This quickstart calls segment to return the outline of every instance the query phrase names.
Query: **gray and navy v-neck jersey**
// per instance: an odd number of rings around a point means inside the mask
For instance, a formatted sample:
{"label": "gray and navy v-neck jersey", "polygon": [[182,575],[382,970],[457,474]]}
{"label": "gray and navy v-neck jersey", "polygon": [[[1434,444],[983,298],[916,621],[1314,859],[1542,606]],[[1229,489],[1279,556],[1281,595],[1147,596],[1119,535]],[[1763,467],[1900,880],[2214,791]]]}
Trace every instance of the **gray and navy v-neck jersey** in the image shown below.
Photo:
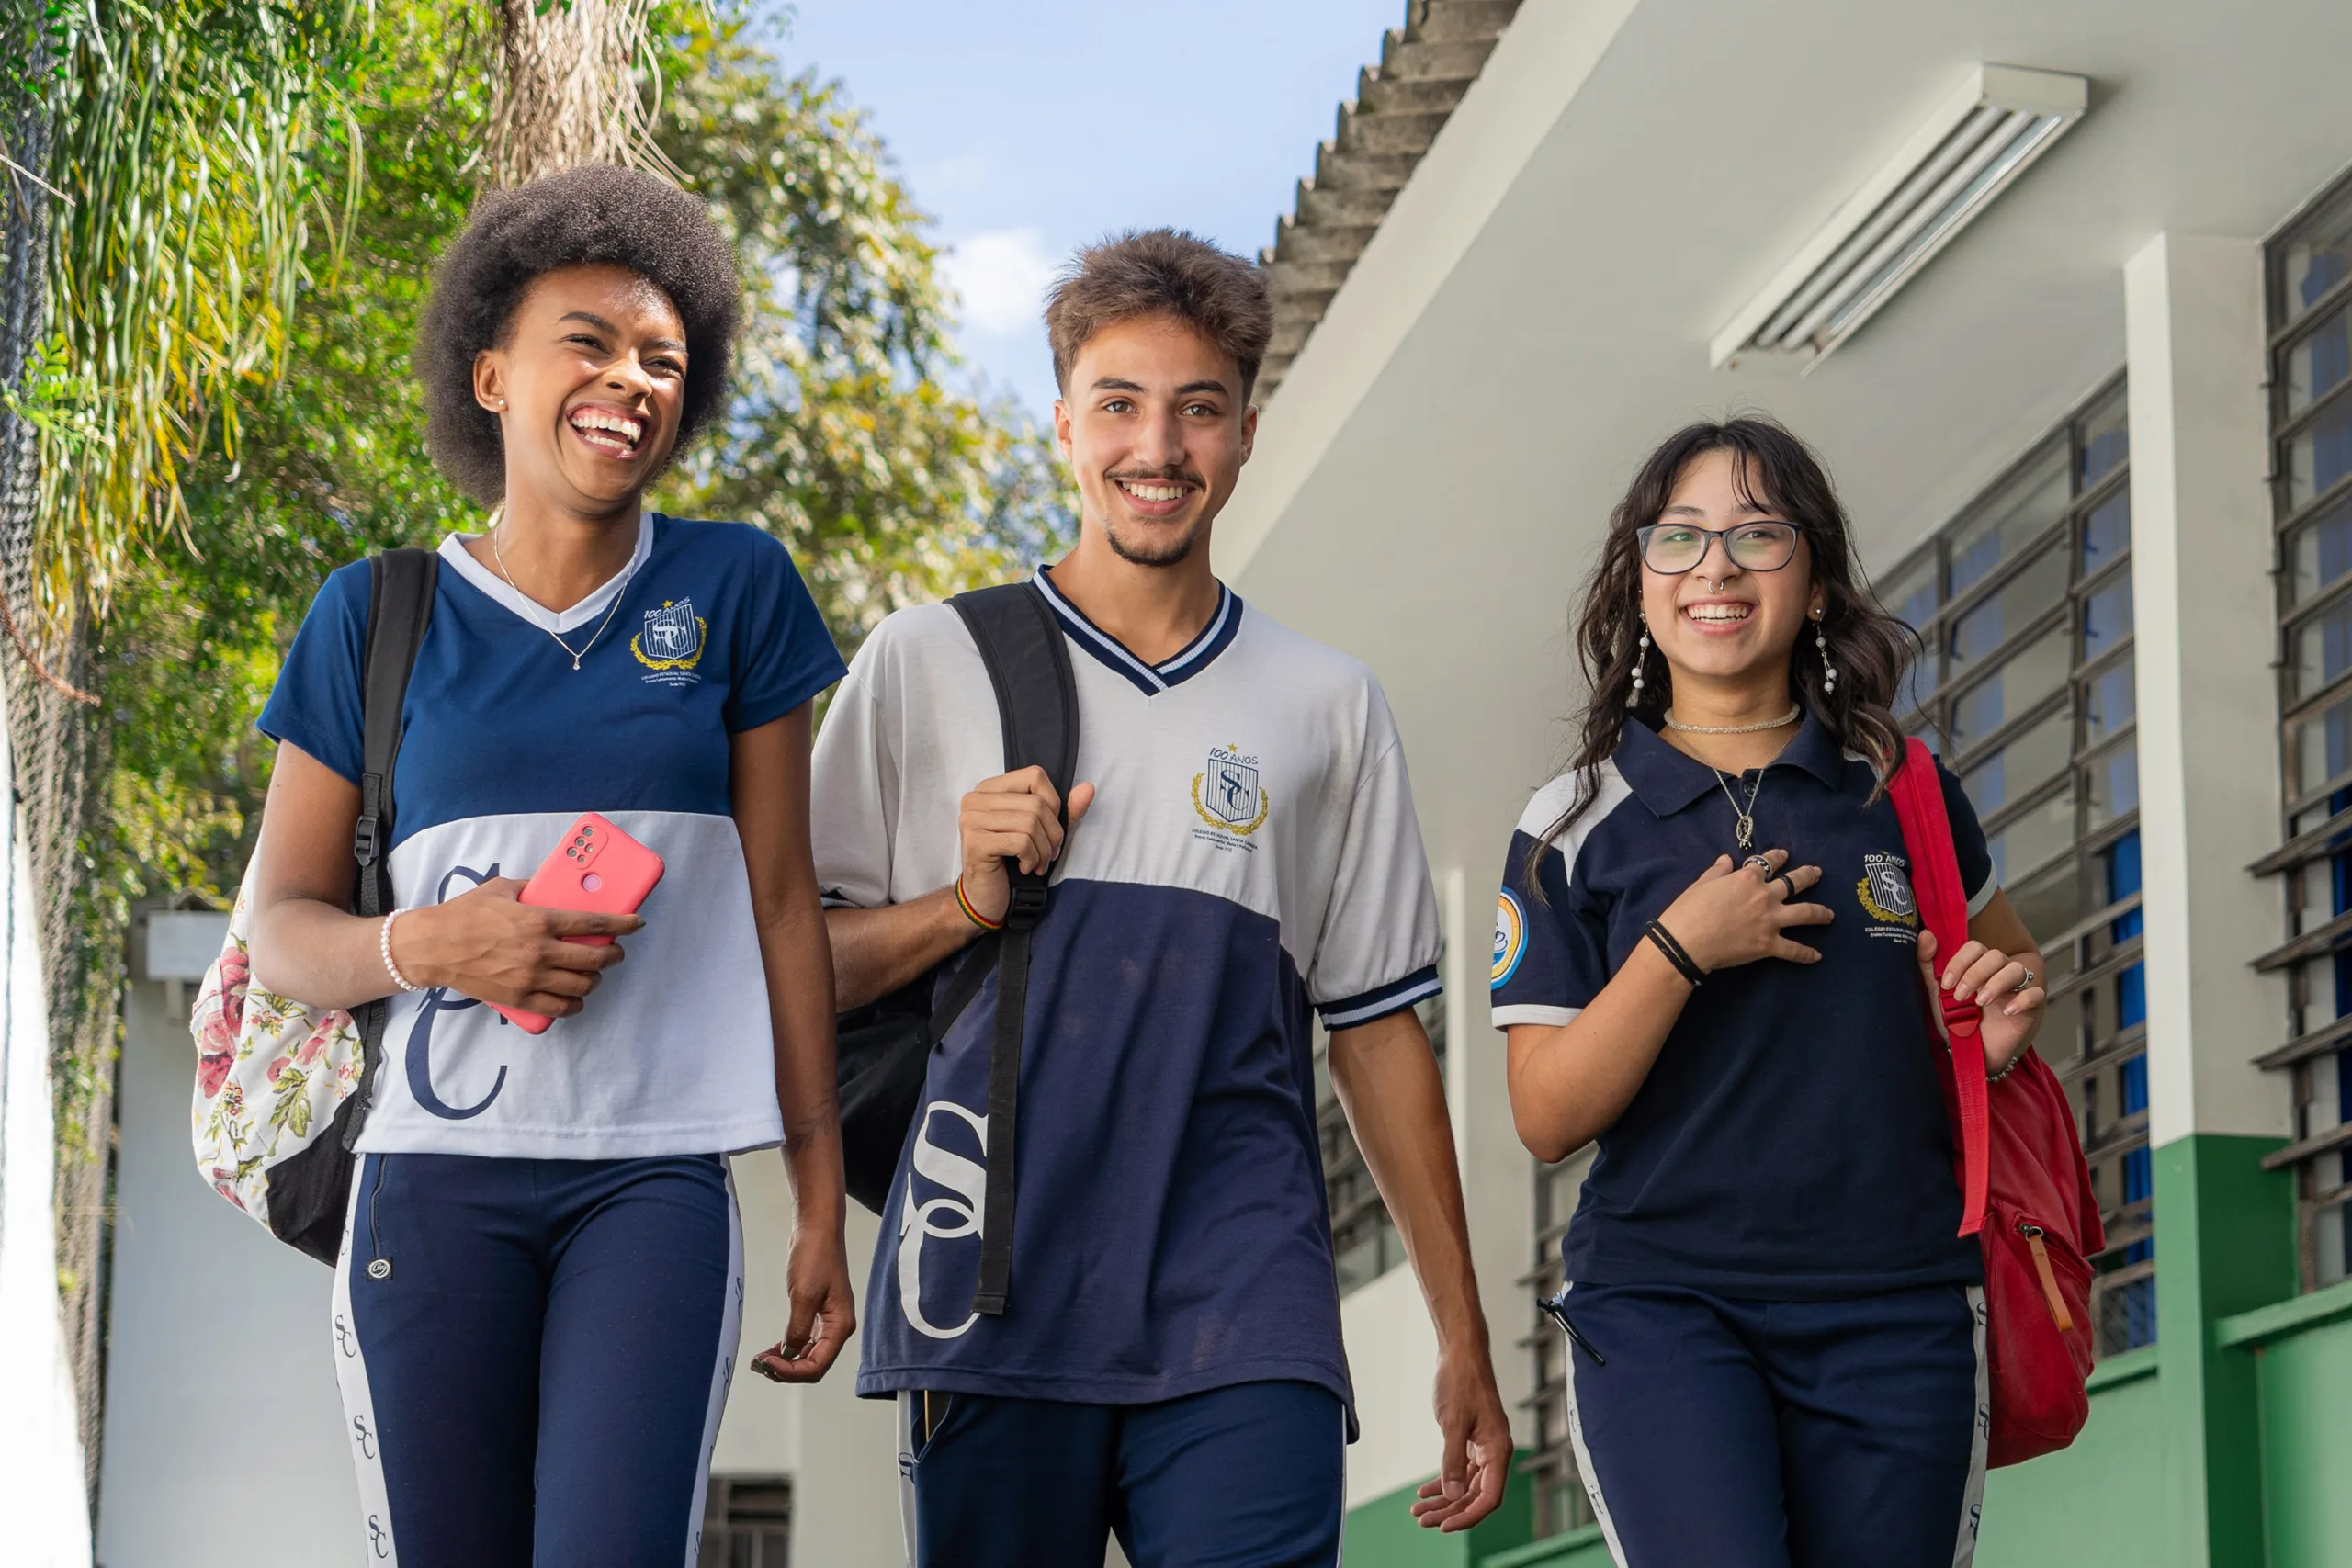
{"label": "gray and navy v-neck jersey", "polygon": [[[1810,715],[1755,791],[1755,849],[1785,848],[1792,865],[1819,865],[1823,877],[1803,897],[1831,908],[1832,922],[1789,931],[1824,954],[1815,964],[1770,958],[1711,973],[1690,997],[1632,1102],[1605,1133],[1562,1248],[1570,1282],[1686,1285],[1758,1300],[1825,1298],[1982,1278],[1977,1241],[1957,1237],[1961,1209],[1950,1130],[1915,949],[1919,922],[1901,825],[1869,766]],[[1758,774],[1724,775],[1673,748],[1643,722],[1628,722],[1590,807],[1566,832],[1553,832],[1577,787],[1569,774],[1538,791],[1511,840],[1498,911],[1491,988],[1495,1026],[1567,1024],[1608,985],[1656,919],[1719,854],[1739,856],[1731,789],[1746,803]],[[1970,915],[1982,911],[1998,888],[1985,839],[1958,780],[1939,767]]]}
{"label": "gray and navy v-neck jersey", "polygon": [[[689,522],[647,513],[629,566],[561,614],[531,602],[451,537],[444,541],[433,615],[405,695],[390,867],[398,908],[435,904],[499,876],[528,879],[581,811],[597,810],[661,854],[666,868],[622,964],[606,972],[582,1011],[534,1038],[475,1000],[438,988],[391,997],[377,1094],[359,1146],[363,1151],[544,1158],[614,1158],[733,1151],[781,1141],[768,998],[729,787],[731,737],[790,713],[839,678],[844,666],[782,543],[746,525]],[[302,623],[258,727],[356,784],[362,771],[361,670],[369,604],[369,569],[360,561],[332,574]],[[577,670],[558,639],[584,653]]]}
{"label": "gray and navy v-neck jersey", "polygon": [[[1138,659],[1065,602],[1040,573],[1071,649],[1082,730],[1077,776],[1099,791],[1056,869],[1051,906],[1035,935],[1023,1059],[1010,1310],[1000,1319],[971,1314],[978,1257],[993,980],[933,1056],[921,1112],[900,1160],[866,1297],[860,1393],[922,1388],[1093,1403],[1151,1403],[1236,1382],[1300,1379],[1350,1398],[1315,1119],[1313,1010],[1333,1029],[1365,1023],[1436,993],[1439,921],[1397,734],[1379,683],[1363,665],[1254,613],[1228,592],[1194,643],[1159,664]],[[1004,772],[998,705],[972,638],[952,608],[928,605],[894,614],[865,644],[831,706],[816,748],[813,818],[820,881],[833,904],[876,908],[944,888],[959,873],[958,803],[978,783]]]}

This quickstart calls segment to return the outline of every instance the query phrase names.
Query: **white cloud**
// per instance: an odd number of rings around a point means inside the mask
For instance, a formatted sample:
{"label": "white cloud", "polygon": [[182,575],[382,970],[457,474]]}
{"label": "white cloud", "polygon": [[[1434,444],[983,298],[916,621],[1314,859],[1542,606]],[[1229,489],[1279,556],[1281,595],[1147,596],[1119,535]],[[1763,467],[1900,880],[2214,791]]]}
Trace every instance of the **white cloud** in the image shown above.
{"label": "white cloud", "polygon": [[1001,336],[1039,329],[1045,292],[1057,264],[1046,249],[1041,233],[1031,228],[978,233],[955,244],[942,260],[945,284],[960,298],[960,321],[975,333]]}

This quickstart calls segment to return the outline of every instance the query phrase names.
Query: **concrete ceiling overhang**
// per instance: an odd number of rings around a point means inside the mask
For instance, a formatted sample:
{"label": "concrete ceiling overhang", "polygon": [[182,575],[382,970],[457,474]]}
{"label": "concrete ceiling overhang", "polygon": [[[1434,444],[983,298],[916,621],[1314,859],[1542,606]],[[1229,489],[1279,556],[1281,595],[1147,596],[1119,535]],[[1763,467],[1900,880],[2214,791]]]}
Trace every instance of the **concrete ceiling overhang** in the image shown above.
{"label": "concrete ceiling overhang", "polygon": [[[1373,663],[1399,712],[1437,861],[1498,872],[1504,834],[1527,792],[1556,768],[1573,692],[1566,632],[1569,609],[1611,504],[1645,452],[1684,421],[1751,408],[1776,414],[1823,451],[1853,514],[1868,566],[1887,569],[2123,362],[2122,264],[2161,231],[2258,239],[2352,162],[2352,109],[2342,65],[2352,54],[2352,6],[2303,0],[2245,6],[2195,0],[2086,0],[1999,4],[1527,0],[1262,416],[1258,454],[1217,529],[1219,569],[1252,604]],[[2094,83],[2089,117],[1815,374],[1709,368],[1708,340],[1980,61],[2081,73]]]}

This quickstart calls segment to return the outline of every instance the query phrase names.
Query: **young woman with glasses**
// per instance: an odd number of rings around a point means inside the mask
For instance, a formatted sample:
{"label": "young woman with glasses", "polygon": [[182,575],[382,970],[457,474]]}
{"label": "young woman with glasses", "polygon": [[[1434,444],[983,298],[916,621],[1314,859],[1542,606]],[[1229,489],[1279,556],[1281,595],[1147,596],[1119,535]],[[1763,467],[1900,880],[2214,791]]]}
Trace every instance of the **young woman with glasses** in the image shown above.
{"label": "young woman with glasses", "polygon": [[1510,1100],[1522,1141],[1546,1161],[1600,1143],[1564,1247],[1570,1416],[1579,1467],[1616,1561],[1626,1568],[1944,1568],[1972,1556],[1984,1461],[1981,1261],[1975,1239],[1958,1236],[1961,1204],[1927,998],[1936,984],[1984,1001],[1986,1054],[1995,1075],[2023,1054],[2042,1017],[2041,957],[1998,886],[1981,829],[1955,778],[1941,774],[1971,913],[1969,943],[1942,956],[1919,924],[1900,826],[1883,786],[1901,745],[1892,709],[1914,638],[1881,609],[1853,563],[1846,513],[1815,456],[1779,425],[1747,419],[1690,426],[1653,453],[1616,511],[1583,604],[1577,643],[1591,691],[1571,770],[1536,795],[1513,838],[1498,913],[1492,1017],[1509,1033]]}
{"label": "young woman with glasses", "polygon": [[[645,508],[644,491],[723,403],[740,296],[734,256],[699,200],[643,173],[585,166],[484,198],[440,261],[418,352],[435,462],[488,512],[480,531],[442,540],[432,616],[405,693],[389,863],[398,907],[379,920],[350,913],[362,747],[361,674],[370,602],[366,562],[333,573],[296,636],[259,727],[280,742],[252,876],[254,980],[322,1010],[390,998],[334,1290],[335,1348],[371,1561],[473,1568],[692,1563],[742,1311],[742,1239],[725,1155],[784,1143],[797,1200],[787,1343],[763,1359],[792,1382],[820,1376],[853,1328],[833,1076],[831,972],[808,826],[811,702],[844,668],[783,545],[749,525],[675,520]],[[525,883],[584,811],[598,812],[662,856],[666,873],[637,917],[550,909],[517,901]],[[552,1018],[535,1036],[484,1003]]]}

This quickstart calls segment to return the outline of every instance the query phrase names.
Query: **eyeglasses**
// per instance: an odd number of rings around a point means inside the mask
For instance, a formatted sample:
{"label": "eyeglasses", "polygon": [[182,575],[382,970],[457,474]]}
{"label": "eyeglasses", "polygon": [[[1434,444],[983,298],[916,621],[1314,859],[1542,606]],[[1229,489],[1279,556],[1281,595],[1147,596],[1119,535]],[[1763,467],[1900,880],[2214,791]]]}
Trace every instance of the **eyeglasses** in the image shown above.
{"label": "eyeglasses", "polygon": [[1801,530],[1797,525],[1777,521],[1760,521],[1741,524],[1729,529],[1713,530],[1680,522],[1654,524],[1636,529],[1641,558],[1647,570],[1663,574],[1679,574],[1697,569],[1715,541],[1722,541],[1730,562],[1739,570],[1759,572],[1781,570],[1792,560]]}

